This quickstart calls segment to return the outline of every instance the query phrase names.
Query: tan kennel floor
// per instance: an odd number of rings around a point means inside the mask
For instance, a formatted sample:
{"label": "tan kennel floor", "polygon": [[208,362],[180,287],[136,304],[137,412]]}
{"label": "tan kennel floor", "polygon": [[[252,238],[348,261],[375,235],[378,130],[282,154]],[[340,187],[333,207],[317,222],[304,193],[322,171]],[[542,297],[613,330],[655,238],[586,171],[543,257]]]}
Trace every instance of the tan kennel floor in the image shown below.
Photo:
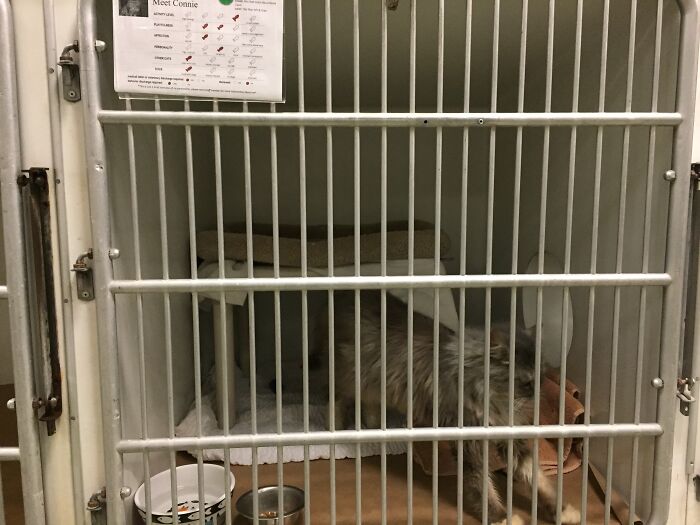
{"label": "tan kennel floor", "polygon": [[[387,456],[387,502],[388,524],[406,524],[406,455],[401,455]],[[310,462],[311,506],[311,524],[330,524],[330,462],[326,460],[316,460]],[[362,524],[381,524],[380,457],[369,457],[362,460]],[[336,460],[336,516],[338,525],[355,524],[355,460]],[[415,525],[432,524],[432,480],[416,466],[414,470],[413,499],[413,521]],[[439,523],[456,523],[456,477],[445,477],[440,479],[439,494]],[[251,488],[251,467],[233,465],[231,469],[236,479],[232,502],[234,513],[234,524],[239,525],[245,522],[241,519],[236,519],[235,503],[238,498]],[[565,476],[564,500],[579,509],[581,490],[581,468]],[[604,510],[602,499],[593,486],[589,484],[587,524],[603,524]],[[286,463],[284,467],[284,483],[304,488],[303,463]],[[277,484],[277,464],[258,467],[259,486]],[[524,518],[529,517],[529,499],[517,495],[514,499],[514,512]],[[463,524],[468,525],[480,525],[481,521],[465,514]],[[193,457],[181,454],[178,463],[188,463],[193,461]],[[612,515],[610,524],[620,524]],[[542,524],[551,522],[539,520]]]}

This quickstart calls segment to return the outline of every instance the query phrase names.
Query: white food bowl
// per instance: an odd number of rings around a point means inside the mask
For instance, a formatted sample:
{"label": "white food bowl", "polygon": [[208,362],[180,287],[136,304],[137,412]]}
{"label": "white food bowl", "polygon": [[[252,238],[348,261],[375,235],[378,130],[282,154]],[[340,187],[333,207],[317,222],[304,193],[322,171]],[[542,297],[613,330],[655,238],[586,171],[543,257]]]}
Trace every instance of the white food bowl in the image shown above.
{"label": "white food bowl", "polygon": [[[232,473],[220,465],[210,464],[204,464],[202,482],[205,501],[204,508],[206,525],[214,525],[224,516],[226,497],[232,493],[235,485],[235,479]],[[198,485],[198,464],[190,464],[177,467],[177,495],[178,511],[177,515],[179,523],[198,523],[200,514],[200,507]],[[156,525],[173,523],[171,488],[171,470],[166,470],[151,477],[150,484],[152,519],[149,525]],[[146,505],[145,484],[142,484],[135,493],[134,502],[141,517],[146,522]],[[227,471],[229,489],[228,494],[224,494],[224,480]]]}

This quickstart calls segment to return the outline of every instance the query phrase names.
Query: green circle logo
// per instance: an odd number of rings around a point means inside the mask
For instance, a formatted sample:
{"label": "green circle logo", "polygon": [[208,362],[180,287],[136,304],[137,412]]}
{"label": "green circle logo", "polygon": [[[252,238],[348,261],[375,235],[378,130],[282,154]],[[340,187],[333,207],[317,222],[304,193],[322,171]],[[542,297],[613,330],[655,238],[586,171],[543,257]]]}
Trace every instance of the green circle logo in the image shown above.
{"label": "green circle logo", "polygon": [[219,0],[221,4],[225,5],[229,5],[233,3],[233,0]]}

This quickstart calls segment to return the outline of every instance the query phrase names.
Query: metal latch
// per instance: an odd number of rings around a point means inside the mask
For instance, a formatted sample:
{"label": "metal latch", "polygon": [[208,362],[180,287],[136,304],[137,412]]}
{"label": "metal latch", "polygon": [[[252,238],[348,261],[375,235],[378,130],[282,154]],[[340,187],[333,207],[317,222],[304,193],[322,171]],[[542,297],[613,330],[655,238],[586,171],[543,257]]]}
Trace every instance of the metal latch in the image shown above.
{"label": "metal latch", "polygon": [[680,410],[683,415],[688,416],[691,404],[697,401],[693,394],[693,390],[697,380],[693,377],[689,378],[678,379],[677,384],[677,391],[676,396],[680,401]]}
{"label": "metal latch", "polygon": [[38,416],[40,421],[46,422],[48,436],[54,435],[56,428],[56,420],[62,415],[62,378],[59,355],[59,342],[53,267],[53,253],[48,168],[32,167],[23,171],[16,181],[21,189],[28,242],[25,257],[27,262],[28,278],[33,282],[31,323],[33,332],[37,335],[36,358],[40,369],[37,374],[37,394],[34,409],[43,411]]}
{"label": "metal latch", "polygon": [[71,52],[79,53],[79,45],[77,40],[72,44],[65,47],[62,52],[58,64],[62,70],[62,76],[63,96],[66,101],[73,102],[78,102],[81,98],[79,65],[74,60]]}
{"label": "metal latch", "polygon": [[89,267],[88,260],[93,258],[93,252],[91,248],[85,252],[79,255],[71,270],[76,273],[76,283],[78,299],[84,301],[90,301],[94,299],[94,285],[92,268]]}

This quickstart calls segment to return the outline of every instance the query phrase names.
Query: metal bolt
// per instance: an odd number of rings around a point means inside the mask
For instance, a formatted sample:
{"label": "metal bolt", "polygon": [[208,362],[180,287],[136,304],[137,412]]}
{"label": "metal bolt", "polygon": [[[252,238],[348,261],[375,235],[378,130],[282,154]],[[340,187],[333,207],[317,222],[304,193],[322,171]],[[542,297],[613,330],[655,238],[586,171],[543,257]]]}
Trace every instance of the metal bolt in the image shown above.
{"label": "metal bolt", "polygon": [[664,382],[662,378],[657,377],[653,379],[652,378],[651,385],[656,389],[660,389],[664,387]]}
{"label": "metal bolt", "polygon": [[132,492],[130,487],[125,487],[127,486],[120,488],[120,495],[122,498],[123,499],[128,498],[131,494]]}
{"label": "metal bolt", "polygon": [[44,406],[44,400],[41,398],[36,398],[32,401],[32,405],[33,409],[38,409]]}
{"label": "metal bolt", "polygon": [[48,401],[49,406],[53,408],[54,408],[58,405],[58,401],[56,397],[50,397]]}
{"label": "metal bolt", "polygon": [[105,42],[101,40],[96,40],[95,43],[95,47],[96,51],[101,53],[101,52],[105,51],[107,46]]}
{"label": "metal bolt", "polygon": [[675,180],[676,178],[676,172],[673,170],[668,170],[664,173],[663,177],[665,181],[671,182]]}
{"label": "metal bolt", "polygon": [[16,407],[16,403],[15,398],[12,398],[7,401],[7,408],[14,411]]}
{"label": "metal bolt", "polygon": [[110,249],[109,250],[108,255],[111,260],[115,260],[119,258],[120,256],[120,250],[116,248],[112,248]]}

